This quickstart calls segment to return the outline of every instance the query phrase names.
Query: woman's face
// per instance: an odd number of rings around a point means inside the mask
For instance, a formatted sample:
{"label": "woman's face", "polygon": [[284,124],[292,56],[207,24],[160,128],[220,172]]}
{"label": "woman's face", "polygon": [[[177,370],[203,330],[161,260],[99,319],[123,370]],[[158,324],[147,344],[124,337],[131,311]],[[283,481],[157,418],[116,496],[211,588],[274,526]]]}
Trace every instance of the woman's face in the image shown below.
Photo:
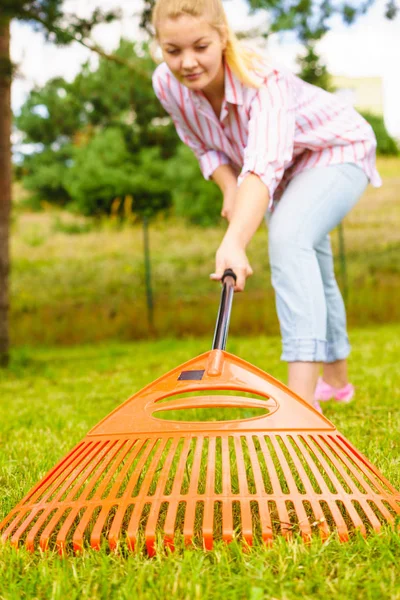
{"label": "woman's face", "polygon": [[216,29],[210,26],[205,19],[193,17],[188,15],[182,15],[175,19],[167,19],[159,24],[158,31],[158,38],[162,51],[164,60],[177,79],[187,87],[194,90],[204,90],[223,75],[223,68],[222,55],[225,44]]}

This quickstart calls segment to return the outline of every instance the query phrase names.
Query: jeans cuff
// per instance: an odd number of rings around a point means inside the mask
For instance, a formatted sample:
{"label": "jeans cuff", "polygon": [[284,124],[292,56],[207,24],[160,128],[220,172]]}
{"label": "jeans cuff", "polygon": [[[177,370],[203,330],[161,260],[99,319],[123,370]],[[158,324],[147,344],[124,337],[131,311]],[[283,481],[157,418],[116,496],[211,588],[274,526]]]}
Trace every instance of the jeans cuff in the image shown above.
{"label": "jeans cuff", "polygon": [[334,362],[338,360],[344,360],[349,356],[351,348],[348,338],[346,338],[332,342],[328,342],[327,345],[326,359],[324,362],[330,363]]}
{"label": "jeans cuff", "polygon": [[325,362],[327,355],[327,344],[326,340],[311,339],[307,338],[308,339],[293,339],[283,342],[283,352],[280,359],[287,362]]}

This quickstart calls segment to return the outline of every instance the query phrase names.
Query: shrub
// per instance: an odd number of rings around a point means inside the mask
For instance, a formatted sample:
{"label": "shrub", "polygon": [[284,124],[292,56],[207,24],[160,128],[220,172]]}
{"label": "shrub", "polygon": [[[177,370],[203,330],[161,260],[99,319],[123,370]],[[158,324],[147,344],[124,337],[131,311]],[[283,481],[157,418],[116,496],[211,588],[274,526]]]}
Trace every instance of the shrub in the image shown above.
{"label": "shrub", "polygon": [[369,113],[363,113],[363,117],[368,121],[374,131],[377,141],[377,152],[379,155],[396,156],[400,154],[399,148],[395,140],[391,137],[386,128],[383,117],[379,116]]}
{"label": "shrub", "polygon": [[100,131],[84,146],[76,148],[74,154],[74,163],[69,171],[66,183],[67,189],[72,198],[77,211],[85,215],[112,214],[122,208],[127,216],[131,214],[152,215],[159,211],[168,207],[171,201],[170,184],[164,173],[164,164],[160,156],[160,148],[143,148],[140,152],[133,155],[128,150],[122,131],[116,127]]}
{"label": "shrub", "polygon": [[172,199],[174,210],[177,215],[185,218],[191,223],[206,227],[216,224],[221,219],[220,215],[222,204],[222,197],[221,192],[214,182],[204,180],[199,168],[198,161],[190,149],[184,145],[179,145],[176,156],[168,161],[166,165],[167,173],[171,183],[172,189]]}
{"label": "shrub", "polygon": [[69,202],[71,198],[66,188],[66,179],[68,172],[68,165],[71,155],[71,149],[69,145],[58,151],[47,149],[40,153],[36,153],[25,157],[24,164],[22,168],[23,175],[23,184],[26,189],[32,193],[29,199],[25,200],[25,204],[29,204],[32,208],[37,207],[43,201],[49,202],[63,206]]}

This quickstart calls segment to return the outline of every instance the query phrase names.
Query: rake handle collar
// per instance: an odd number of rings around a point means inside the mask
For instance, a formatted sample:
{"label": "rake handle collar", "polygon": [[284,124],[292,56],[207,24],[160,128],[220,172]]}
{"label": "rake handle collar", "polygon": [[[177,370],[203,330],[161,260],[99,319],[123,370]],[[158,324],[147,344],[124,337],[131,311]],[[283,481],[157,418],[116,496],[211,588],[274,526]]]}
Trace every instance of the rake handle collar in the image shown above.
{"label": "rake handle collar", "polygon": [[214,350],[218,349],[225,350],[229,327],[229,324],[235,285],[236,281],[236,275],[232,269],[226,269],[222,277],[222,283],[223,285],[221,295],[220,303],[214,336],[212,348]]}

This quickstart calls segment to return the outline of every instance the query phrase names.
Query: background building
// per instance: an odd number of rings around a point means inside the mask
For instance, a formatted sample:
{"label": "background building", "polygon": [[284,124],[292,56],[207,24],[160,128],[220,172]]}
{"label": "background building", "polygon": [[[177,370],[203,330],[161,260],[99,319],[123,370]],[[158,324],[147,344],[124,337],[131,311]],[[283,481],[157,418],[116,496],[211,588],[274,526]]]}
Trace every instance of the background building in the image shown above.
{"label": "background building", "polygon": [[377,116],[384,116],[383,82],[381,77],[363,77],[353,78],[341,76],[332,76],[332,84],[336,90],[335,93],[348,102],[361,112],[366,113],[371,113]]}

